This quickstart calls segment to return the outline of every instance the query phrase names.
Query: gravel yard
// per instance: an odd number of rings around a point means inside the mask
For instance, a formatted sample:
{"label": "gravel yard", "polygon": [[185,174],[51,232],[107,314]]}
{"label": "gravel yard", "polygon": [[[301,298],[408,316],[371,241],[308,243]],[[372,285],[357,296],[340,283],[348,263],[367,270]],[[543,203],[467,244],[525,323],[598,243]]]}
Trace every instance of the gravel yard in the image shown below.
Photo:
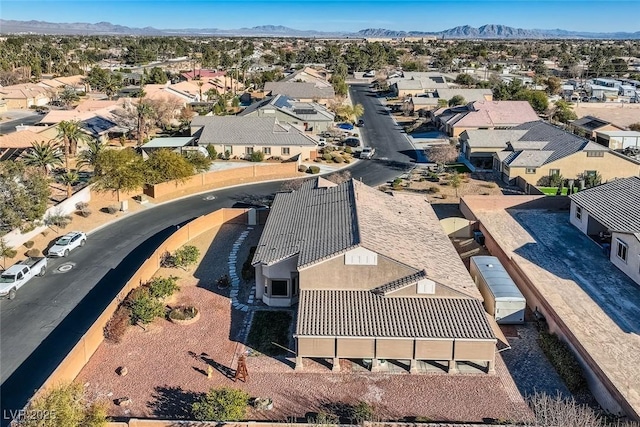
{"label": "gravel yard", "polygon": [[[237,332],[247,329],[245,320],[249,313],[234,308],[229,297],[231,291],[217,289],[216,280],[229,271],[229,256],[234,245],[248,228],[243,225],[223,225],[217,233],[204,234],[191,243],[202,249],[203,261],[192,273],[174,270],[158,272],[162,275],[180,275],[181,290],[170,304],[193,304],[200,309],[200,320],[190,325],[178,325],[160,318],[144,330],[139,327],[131,327],[121,344],[103,343],[80,374],[77,380],[86,385],[92,395],[109,401],[109,415],[117,417],[188,418],[190,403],[211,387],[229,386],[244,389],[253,397],[271,397],[275,403],[272,411],[250,410],[249,419],[285,421],[288,417],[304,418],[307,414],[364,401],[374,405],[382,419],[402,419],[406,417],[421,417],[441,421],[481,421],[487,418],[506,420],[520,419],[528,410],[502,359],[497,357],[495,375],[477,374],[450,375],[435,373],[411,375],[407,373],[384,374],[365,371],[349,360],[342,360],[343,373],[334,374],[326,364],[306,359],[304,371],[295,373],[290,357],[276,359],[266,356],[251,356],[247,358],[249,377],[246,383],[233,381],[238,356],[246,351],[245,346],[236,340],[245,336]],[[239,272],[251,246],[258,242],[260,229],[249,230],[239,247],[234,264]],[[248,303],[252,284],[240,281],[239,303]],[[116,406],[112,401],[123,397],[132,398],[129,406]],[[119,366],[127,366],[127,376],[119,376],[116,372]],[[213,368],[212,378],[206,375],[209,366]],[[254,308],[260,308],[261,303],[254,302]]]}

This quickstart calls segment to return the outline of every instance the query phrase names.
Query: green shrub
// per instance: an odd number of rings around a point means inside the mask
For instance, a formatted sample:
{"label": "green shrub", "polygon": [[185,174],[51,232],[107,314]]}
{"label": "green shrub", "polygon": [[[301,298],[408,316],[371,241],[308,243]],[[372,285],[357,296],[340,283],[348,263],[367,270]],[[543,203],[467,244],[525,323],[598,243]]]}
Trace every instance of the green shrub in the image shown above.
{"label": "green shrub", "polygon": [[135,290],[129,303],[129,308],[131,312],[131,323],[134,324],[140,323],[145,324],[151,323],[155,318],[164,316],[164,307],[162,303],[151,295],[149,289],[145,287],[142,287]]}
{"label": "green shrub", "polygon": [[332,155],[329,153],[324,153],[322,157],[325,161],[331,161],[332,159]]}
{"label": "green shrub", "polygon": [[345,146],[344,152],[350,154],[352,154],[352,148],[348,146],[346,148]]}
{"label": "green shrub", "polygon": [[298,171],[301,172],[306,172],[307,170],[307,166],[303,165],[301,165],[298,167]]}
{"label": "green shrub", "polygon": [[210,158],[213,160],[214,160],[217,158],[218,154],[213,145],[209,144],[207,146],[206,144],[206,149]]}
{"label": "green shrub", "polygon": [[[56,386],[30,402],[26,412],[27,416],[22,418],[16,425],[23,427],[53,426],[60,427],[102,427],[107,425],[107,416],[106,405],[101,402],[91,402],[87,397],[84,386],[79,383],[71,383]],[[44,414],[46,417],[30,417],[29,414]]]}
{"label": "green shrub", "polygon": [[439,187],[430,187],[428,191],[431,193],[437,193],[441,191]]}
{"label": "green shrub", "polygon": [[320,171],[320,167],[316,166],[309,166],[309,167],[306,172],[312,174],[318,174]]}
{"label": "green shrub", "polygon": [[373,421],[375,414],[375,410],[373,406],[363,401],[362,401],[352,407],[350,411],[349,418],[357,424],[361,424],[366,421]]}
{"label": "green shrub", "polygon": [[333,157],[333,162],[336,163],[342,163],[344,162],[344,158],[342,156],[338,155],[334,156]]}
{"label": "green shrub", "polygon": [[395,178],[393,182],[392,181],[392,186],[394,189],[398,189],[400,188],[402,183],[402,179],[398,178]]}
{"label": "green shrub", "polygon": [[33,258],[42,256],[42,254],[40,250],[36,248],[31,248],[33,249],[29,249],[26,253],[28,257],[32,257]]}
{"label": "green shrub", "polygon": [[262,151],[258,150],[251,153],[250,157],[250,161],[253,162],[262,162],[264,159],[264,154]]}
{"label": "green shrub", "polygon": [[35,244],[34,241],[29,240],[24,243],[24,245],[27,249],[31,249],[34,245]]}
{"label": "green shrub", "polygon": [[561,340],[555,335],[543,330],[538,339],[539,344],[545,354],[558,373],[562,378],[570,391],[574,393],[584,390],[587,384],[582,368],[571,350],[564,341]]}
{"label": "green shrub", "polygon": [[149,282],[145,285],[149,288],[149,292],[151,296],[158,299],[162,299],[172,295],[181,288],[177,284],[177,277],[173,276],[168,277],[158,277],[154,278]]}
{"label": "green shrub", "polygon": [[348,164],[351,163],[351,159],[347,158],[344,158],[344,163]]}
{"label": "green shrub", "polygon": [[177,267],[186,268],[192,265],[197,264],[199,258],[200,252],[198,248],[194,246],[187,245],[180,248],[175,251],[172,257],[173,259],[173,264]]}
{"label": "green shrub", "polygon": [[241,390],[224,387],[219,389],[211,389],[196,402],[192,404],[192,412],[195,419],[199,421],[239,421],[244,419],[246,415],[246,409],[249,402],[249,395],[245,392]]}

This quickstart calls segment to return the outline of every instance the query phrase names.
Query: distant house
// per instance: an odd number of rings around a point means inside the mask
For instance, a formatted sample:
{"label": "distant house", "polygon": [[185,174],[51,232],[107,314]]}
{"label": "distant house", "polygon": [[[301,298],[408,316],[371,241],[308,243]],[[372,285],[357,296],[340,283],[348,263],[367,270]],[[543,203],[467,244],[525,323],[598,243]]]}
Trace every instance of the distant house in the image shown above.
{"label": "distant house", "polygon": [[36,142],[40,143],[49,141],[51,138],[29,130],[23,130],[4,135],[0,135],[0,161],[11,161],[16,160],[32,147],[32,143]]}
{"label": "distant house", "polygon": [[389,79],[389,86],[394,95],[400,98],[412,97],[427,93],[434,92],[439,89],[448,89],[449,87],[444,76],[438,73],[428,72],[405,72],[403,77]]}
{"label": "distant house", "polygon": [[596,139],[596,131],[619,131],[624,129],[605,120],[592,116],[585,116],[570,123],[569,127],[575,134],[594,140]]}
{"label": "distant house", "polygon": [[[629,158],[607,148],[563,130],[543,121],[536,121],[522,124],[511,129],[512,135],[504,133],[500,134],[505,145],[504,150],[494,153],[494,170],[499,173],[504,182],[524,186],[545,186],[548,178],[554,175],[560,175],[566,179],[576,179],[599,175],[603,182],[624,177],[640,175],[640,162]],[[465,144],[469,146],[473,146],[469,139]],[[522,135],[519,131],[526,131]]]}
{"label": "distant house", "polygon": [[329,81],[332,73],[324,69],[320,70],[315,69],[310,67],[304,67],[286,76],[282,81],[297,82],[303,82],[312,83],[319,87],[328,87],[332,85]]}
{"label": "distant house", "polygon": [[634,131],[595,131],[596,138],[595,139],[597,143],[614,150],[624,150],[629,148],[640,149],[640,132]]}
{"label": "distant house", "polygon": [[199,151],[196,142],[197,138],[193,136],[188,137],[164,137],[154,138],[140,147],[142,152],[143,158],[147,158],[155,151],[163,149],[167,149],[181,154],[194,151]]}
{"label": "distant house", "polygon": [[438,127],[450,136],[456,137],[466,130],[481,129],[506,129],[515,127],[523,123],[539,120],[538,116],[527,101],[476,101],[464,105],[436,110],[432,115],[432,119]]}
{"label": "distant house", "polygon": [[467,89],[459,88],[457,89],[438,89],[433,92],[427,93],[423,95],[411,97],[409,101],[410,106],[409,110],[413,112],[421,110],[432,110],[442,107],[441,103],[446,103],[454,97],[457,96],[461,96],[465,102],[486,101],[493,101],[493,94],[491,89]]}
{"label": "distant house", "polygon": [[581,231],[600,243],[608,244],[609,256],[612,263],[621,270],[640,286],[640,177],[635,176],[610,182],[571,195],[570,222]]}
{"label": "distant house", "polygon": [[326,105],[335,98],[335,92],[332,86],[322,86],[320,87],[313,83],[303,82],[266,82],[264,89],[265,94],[274,96],[277,95],[284,95],[291,99],[303,102],[316,102],[320,104]]}
{"label": "distant house", "polygon": [[309,102],[297,102],[283,95],[277,95],[268,97],[263,100],[249,106],[238,115],[250,117],[276,117],[280,123],[285,123],[299,127],[305,131],[317,133],[328,130],[332,127],[336,115],[320,104]]}
{"label": "distant house", "polygon": [[260,151],[265,154],[265,159],[276,158],[286,160],[315,158],[317,143],[302,131],[292,126],[280,122],[274,117],[205,116],[196,116],[191,123],[191,135],[199,137],[198,145],[202,146],[213,145],[216,151],[221,154],[228,153],[230,157],[239,158],[249,158],[254,151]]}
{"label": "distant house", "polygon": [[471,362],[486,372],[493,372],[496,348],[495,321],[483,311],[482,297],[456,253],[429,203],[421,196],[402,194],[386,194],[354,180],[337,185],[322,178],[307,181],[297,190],[276,195],[252,262],[256,272],[256,297],[269,306],[278,307],[297,305],[296,346],[296,370],[304,369],[304,358],[319,358],[332,360],[334,371],[340,371],[340,358],[369,359],[372,371],[382,371],[385,360],[405,360],[411,373],[417,372],[428,363],[436,362],[451,374],[466,362]]}
{"label": "distant house", "polygon": [[15,85],[0,87],[0,99],[2,99],[6,105],[6,109],[27,109],[33,106],[44,106],[50,102],[54,93],[52,89],[31,83],[24,83]]}

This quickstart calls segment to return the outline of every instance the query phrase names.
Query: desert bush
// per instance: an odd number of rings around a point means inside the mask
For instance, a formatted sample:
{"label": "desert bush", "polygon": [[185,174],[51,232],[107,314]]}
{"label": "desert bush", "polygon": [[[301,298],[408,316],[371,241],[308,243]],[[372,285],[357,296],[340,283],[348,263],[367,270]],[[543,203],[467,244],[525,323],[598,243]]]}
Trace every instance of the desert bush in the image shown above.
{"label": "desert bush", "polygon": [[81,210],[86,209],[89,207],[89,204],[85,202],[79,202],[77,203],[76,203],[75,207],[77,210]]}
{"label": "desert bush", "polygon": [[210,159],[215,160],[218,156],[218,154],[215,149],[213,145],[209,144],[205,146],[208,153]]}
{"label": "desert bush", "polygon": [[23,416],[15,425],[21,427],[36,427],[54,425],[58,427],[102,427],[107,425],[106,405],[101,402],[93,402],[88,399],[83,385],[79,383],[60,384],[49,390],[29,403],[26,414],[48,414],[48,417]]}
{"label": "desert bush", "polygon": [[196,246],[186,245],[176,250],[172,256],[173,260],[173,264],[177,267],[186,268],[197,263],[200,253],[199,249]]}
{"label": "desert bush", "polygon": [[439,187],[431,187],[427,190],[431,193],[439,193],[441,191]]}
{"label": "desert bush", "polygon": [[344,158],[343,157],[339,155],[335,155],[334,157],[333,155],[333,162],[336,163],[342,163],[344,162]]}
{"label": "desert bush", "polygon": [[177,307],[172,309],[169,314],[169,318],[175,320],[187,320],[192,319],[198,314],[198,310],[194,307]]}
{"label": "desert bush", "polygon": [[158,277],[154,278],[149,282],[145,285],[149,288],[149,292],[151,296],[158,299],[162,299],[171,296],[181,288],[177,285],[177,277],[173,276],[168,277]]}
{"label": "desert bush", "polygon": [[31,249],[34,245],[35,244],[34,241],[29,240],[24,243],[24,245],[27,249]]}
{"label": "desert bush", "polygon": [[262,151],[258,150],[259,151],[255,151],[250,154],[250,161],[253,162],[262,162],[264,159],[264,154]]}
{"label": "desert bush", "polygon": [[56,226],[61,228],[65,228],[67,226],[71,223],[71,216],[56,213],[50,215],[45,218],[45,224],[49,226]]}
{"label": "desert bush", "polygon": [[87,208],[84,208],[78,211],[79,215],[80,215],[85,218],[90,216],[92,212],[90,208],[89,210],[88,206]]}
{"label": "desert bush", "polygon": [[488,188],[495,188],[497,185],[495,183],[491,182],[487,182],[487,183],[480,184],[481,187]]}
{"label": "desert bush", "polygon": [[344,163],[348,164],[351,163],[351,159],[347,158],[344,158]]}
{"label": "desert bush", "polygon": [[322,157],[325,161],[331,161],[332,159],[332,155],[329,153],[324,153]]}
{"label": "desert bush", "polygon": [[113,205],[109,205],[106,209],[109,214],[115,214],[119,210],[117,206]]}
{"label": "desert bush", "polygon": [[344,152],[348,154],[352,154],[352,152],[353,152],[351,147],[348,146],[344,148]]}
{"label": "desert bush", "polygon": [[151,295],[149,289],[145,287],[141,287],[132,292],[133,295],[128,303],[128,306],[131,312],[131,324],[138,324],[140,323],[145,324],[151,323],[155,318],[164,316],[164,307],[162,303]]}
{"label": "desert bush", "polygon": [[124,305],[120,305],[116,310],[104,328],[104,337],[108,340],[115,343],[120,343],[122,340],[128,327],[131,323],[131,311]]}
{"label": "desert bush", "polygon": [[373,421],[375,416],[375,409],[372,405],[362,401],[357,404],[353,406],[350,410],[349,418],[357,424],[361,424],[366,421]]}
{"label": "desert bush", "polygon": [[298,168],[298,171],[301,172],[306,172],[307,168],[308,167],[304,165],[300,165]]}
{"label": "desert bush", "polygon": [[403,180],[399,178],[395,178],[392,183],[392,187],[395,189],[397,189],[401,188],[402,181]]}
{"label": "desert bush", "polygon": [[192,412],[195,419],[199,421],[238,421],[245,418],[247,406],[249,402],[249,395],[245,392],[241,390],[225,387],[218,389],[211,389],[196,402],[192,404]]}
{"label": "desert bush", "polygon": [[41,251],[40,250],[36,248],[31,248],[33,249],[29,249],[26,254],[27,254],[28,257],[41,257],[42,255]]}
{"label": "desert bush", "polygon": [[306,172],[312,174],[318,174],[320,171],[320,167],[316,166],[309,166],[309,167]]}
{"label": "desert bush", "polygon": [[556,335],[544,330],[542,330],[538,339],[539,344],[545,354],[558,373],[562,378],[570,391],[574,393],[584,390],[586,387],[586,380],[582,368],[578,362],[570,348]]}

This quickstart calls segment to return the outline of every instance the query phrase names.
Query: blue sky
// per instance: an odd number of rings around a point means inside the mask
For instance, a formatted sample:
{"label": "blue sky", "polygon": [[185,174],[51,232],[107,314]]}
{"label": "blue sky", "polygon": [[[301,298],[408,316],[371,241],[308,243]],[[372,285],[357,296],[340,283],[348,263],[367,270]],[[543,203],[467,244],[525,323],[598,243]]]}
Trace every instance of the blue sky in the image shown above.
{"label": "blue sky", "polygon": [[107,22],[134,27],[177,28],[209,28],[230,29],[263,25],[281,25],[302,30],[355,31],[366,28],[383,28],[397,30],[438,31],[461,25],[501,24],[528,29],[560,29],[600,32],[625,31],[640,31],[640,0],[561,0],[557,1],[515,0],[486,1],[476,0],[324,0],[154,0],[138,1],[116,0],[105,1],[89,0],[62,1],[46,0],[0,0],[0,15],[1,19],[36,20],[55,22]]}

